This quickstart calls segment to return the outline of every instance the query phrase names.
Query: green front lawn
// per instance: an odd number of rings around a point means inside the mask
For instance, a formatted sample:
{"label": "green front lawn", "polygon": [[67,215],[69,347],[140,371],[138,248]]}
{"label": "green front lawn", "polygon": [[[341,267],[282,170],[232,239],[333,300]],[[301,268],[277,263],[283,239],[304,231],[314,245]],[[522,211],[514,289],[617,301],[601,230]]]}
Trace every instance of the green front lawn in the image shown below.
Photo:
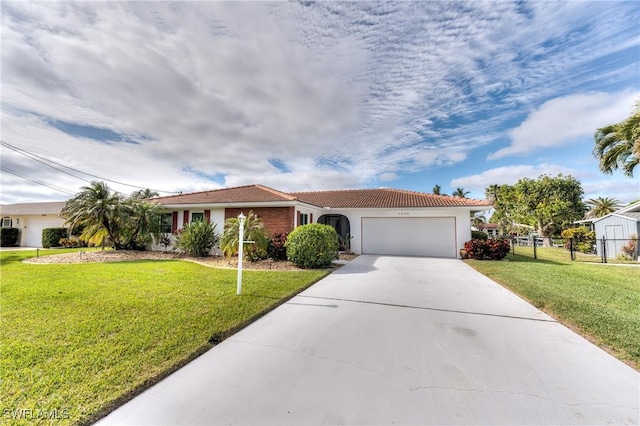
{"label": "green front lawn", "polygon": [[596,343],[608,350],[620,359],[640,370],[640,268],[628,266],[611,266],[570,261],[568,254],[563,249],[551,248],[537,248],[538,260],[532,259],[532,248],[516,247],[516,255],[508,255],[507,261],[484,261],[468,260],[468,264],[480,272],[503,285]]}
{"label": "green front lawn", "polygon": [[28,409],[21,415],[35,417],[45,415],[63,417],[66,423],[88,422],[107,409],[121,402],[209,348],[218,341],[326,275],[327,271],[244,271],[243,296],[236,296],[236,271],[209,268],[183,261],[140,261],[94,264],[23,264],[22,259],[35,256],[35,251],[1,252],[0,337],[1,402],[0,413],[4,422],[13,422],[12,417]]}

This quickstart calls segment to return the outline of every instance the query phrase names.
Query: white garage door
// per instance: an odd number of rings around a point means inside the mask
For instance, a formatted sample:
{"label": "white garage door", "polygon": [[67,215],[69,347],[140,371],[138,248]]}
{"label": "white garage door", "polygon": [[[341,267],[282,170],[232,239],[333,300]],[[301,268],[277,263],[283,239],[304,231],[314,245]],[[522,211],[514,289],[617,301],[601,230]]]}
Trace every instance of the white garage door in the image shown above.
{"label": "white garage door", "polygon": [[378,254],[439,257],[456,257],[456,234],[454,217],[441,217],[437,218],[362,218],[362,254]]}
{"label": "white garage door", "polygon": [[25,232],[25,239],[24,246],[29,247],[42,247],[42,230],[46,228],[54,228],[63,226],[64,220],[54,216],[35,216],[31,217],[28,217],[25,222],[26,228],[21,232]]}

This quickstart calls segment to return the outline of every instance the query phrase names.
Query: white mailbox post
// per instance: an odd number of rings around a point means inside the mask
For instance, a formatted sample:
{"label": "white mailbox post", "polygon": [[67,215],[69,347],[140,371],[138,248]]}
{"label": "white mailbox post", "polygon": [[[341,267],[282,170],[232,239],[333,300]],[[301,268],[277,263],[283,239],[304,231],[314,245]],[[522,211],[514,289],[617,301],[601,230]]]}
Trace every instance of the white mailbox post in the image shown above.
{"label": "white mailbox post", "polygon": [[238,260],[237,285],[237,295],[241,295],[242,285],[242,271],[243,253],[244,231],[245,217],[242,212],[238,217],[239,223]]}

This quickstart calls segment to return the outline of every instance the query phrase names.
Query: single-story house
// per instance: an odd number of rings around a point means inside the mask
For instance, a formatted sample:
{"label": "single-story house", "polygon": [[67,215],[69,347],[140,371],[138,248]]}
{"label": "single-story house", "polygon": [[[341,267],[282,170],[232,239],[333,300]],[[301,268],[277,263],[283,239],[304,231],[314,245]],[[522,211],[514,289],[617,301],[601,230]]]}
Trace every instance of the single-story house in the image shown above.
{"label": "single-story house", "polygon": [[[601,255],[602,245],[601,240],[605,239],[606,256],[609,258],[614,258],[620,254],[623,247],[628,245],[634,235],[636,240],[640,234],[640,202],[637,202],[600,218],[593,220],[593,225],[598,241],[598,254]],[[634,257],[637,258],[640,254],[636,251]]]}
{"label": "single-story house", "polygon": [[163,220],[164,232],[173,233],[192,220],[207,220],[216,223],[221,232],[225,220],[252,211],[261,219],[271,235],[291,231],[296,227],[310,223],[321,223],[333,226],[343,241],[350,241],[350,250],[357,254],[378,254],[418,256],[457,257],[465,242],[471,239],[470,213],[490,209],[490,203],[485,201],[385,188],[287,193],[260,185],[244,186],[154,198],[164,209]]}
{"label": "single-story house", "polygon": [[64,227],[65,220],[59,216],[66,202],[63,201],[59,202],[43,202],[0,205],[0,216],[2,219],[1,228],[19,228],[18,245],[24,247],[42,247],[42,229],[49,228]]}
{"label": "single-story house", "polygon": [[498,224],[490,223],[485,223],[477,225],[477,230],[483,232],[487,233],[490,237],[498,237],[499,235],[499,226]]}

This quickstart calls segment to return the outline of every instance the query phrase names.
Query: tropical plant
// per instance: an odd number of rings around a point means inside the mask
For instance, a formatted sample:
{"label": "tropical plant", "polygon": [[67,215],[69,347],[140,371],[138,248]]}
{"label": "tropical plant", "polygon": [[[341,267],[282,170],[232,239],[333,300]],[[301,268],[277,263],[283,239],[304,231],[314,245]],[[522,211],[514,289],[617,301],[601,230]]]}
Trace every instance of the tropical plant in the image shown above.
{"label": "tropical plant", "polygon": [[137,191],[135,191],[131,194],[131,198],[142,200],[150,199],[151,198],[156,197],[160,194],[154,190],[152,190],[148,188],[144,189],[141,189]]}
{"label": "tropical plant", "polygon": [[267,257],[275,261],[287,260],[286,249],[286,244],[288,233],[277,233],[269,239],[267,251]]}
{"label": "tropical plant", "polygon": [[595,145],[593,152],[596,158],[600,161],[599,166],[601,171],[606,174],[610,174],[615,170],[621,169],[627,177],[633,177],[633,170],[640,162],[640,100],[638,100],[633,111],[631,116],[622,122],[605,126],[596,130],[594,135]]}
{"label": "tropical plant", "polygon": [[61,212],[61,216],[66,219],[66,224],[72,229],[83,229],[79,237],[84,241],[97,245],[102,245],[107,237],[116,250],[121,249],[144,249],[153,239],[157,241],[160,237],[160,206],[138,199],[134,196],[128,199],[113,191],[103,182],[93,182],[88,186],[84,186],[82,190],[66,203]]}
{"label": "tropical plant", "polygon": [[201,257],[207,256],[215,245],[219,242],[220,237],[216,230],[216,224],[211,222],[198,220],[188,223],[182,228],[178,234],[174,245],[175,249],[185,252],[188,256]]}
{"label": "tropical plant", "polygon": [[589,209],[585,215],[585,219],[593,219],[602,217],[615,211],[621,207],[621,203],[617,199],[613,198],[602,197],[598,197],[595,199],[588,199],[585,203]]}
{"label": "tropical plant", "polygon": [[480,239],[475,239],[465,242],[464,248],[468,256],[475,259],[480,260],[490,259],[495,260],[503,259],[509,252],[510,248],[510,241],[505,238],[496,238],[494,239],[488,239],[484,240]]}
{"label": "tropical plant", "polygon": [[441,193],[441,186],[437,184],[433,187],[432,193],[435,195],[447,195]]}
{"label": "tropical plant", "polygon": [[120,235],[121,243],[125,248],[137,250],[144,250],[153,241],[159,242],[162,235],[161,228],[161,205],[131,198],[123,203],[122,207],[120,220],[123,222],[120,228]]}
{"label": "tropical plant", "polygon": [[621,248],[621,252],[618,254],[625,260],[635,260],[638,256],[638,238],[637,234],[631,234],[629,241],[626,245]]}
{"label": "tropical plant", "polygon": [[332,226],[316,223],[301,226],[295,229],[290,233],[286,243],[288,259],[301,268],[326,268],[330,266],[333,260],[338,258],[339,242],[338,234]]}
{"label": "tropical plant", "polygon": [[160,245],[163,245],[165,249],[164,251],[166,252],[168,247],[168,246],[172,244],[171,234],[167,233],[163,233],[158,241]]}
{"label": "tropical plant", "polygon": [[[250,211],[244,222],[244,241],[251,241],[251,243],[243,244],[243,251],[246,258],[253,261],[266,258],[268,245],[267,231],[264,226],[263,221]],[[223,234],[220,240],[220,247],[224,255],[229,258],[238,254],[239,242],[239,229],[240,223],[239,219],[234,217],[226,220]]]}
{"label": "tropical plant", "polygon": [[588,254],[592,253],[596,238],[596,233],[584,226],[569,228],[562,231],[560,236],[565,240],[564,247],[568,250],[572,248],[577,251]]}
{"label": "tropical plant", "polygon": [[464,188],[460,187],[458,187],[452,194],[453,197],[463,198],[467,198],[467,196],[470,192],[469,191],[465,191]]}
{"label": "tropical plant", "polygon": [[475,215],[471,212],[471,226],[478,228],[480,226],[486,223],[486,219],[484,215]]}
{"label": "tropical plant", "polygon": [[492,184],[485,188],[485,196],[488,201],[492,204],[496,203],[499,199],[500,194],[501,186],[496,184]]}
{"label": "tropical plant", "polygon": [[105,182],[93,182],[88,186],[82,187],[80,192],[67,202],[61,212],[61,216],[66,219],[66,223],[72,229],[83,227],[80,238],[97,245],[102,243],[106,235],[114,244],[116,249],[120,249],[118,236],[119,230],[118,220],[123,200],[119,194],[112,192]]}
{"label": "tropical plant", "polygon": [[522,178],[514,185],[501,185],[498,201],[494,205],[495,211],[491,219],[502,226],[511,227],[512,233],[515,226],[531,226],[537,228],[539,235],[543,238],[544,246],[548,247],[552,245],[551,237],[553,233],[558,232],[569,226],[575,221],[583,217],[586,207],[582,201],[583,192],[580,182],[573,177],[560,174],[556,177],[545,175],[541,176],[536,179]]}

